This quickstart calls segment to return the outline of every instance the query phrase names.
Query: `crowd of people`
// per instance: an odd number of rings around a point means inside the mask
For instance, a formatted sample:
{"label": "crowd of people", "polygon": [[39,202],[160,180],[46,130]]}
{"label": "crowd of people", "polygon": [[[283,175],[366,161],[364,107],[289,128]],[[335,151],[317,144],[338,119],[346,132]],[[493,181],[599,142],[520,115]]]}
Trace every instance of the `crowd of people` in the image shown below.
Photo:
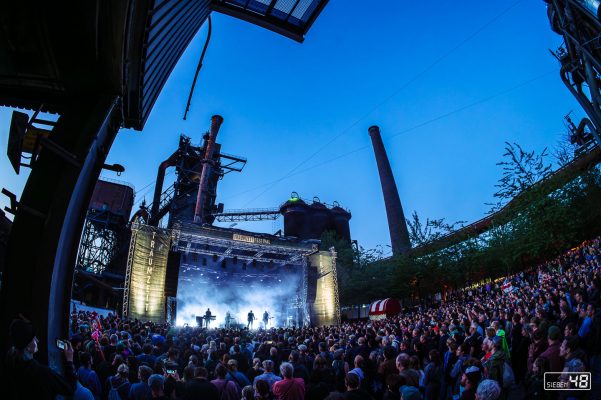
{"label": "crowd of people", "polygon": [[[14,321],[10,328],[13,347],[6,359],[7,384],[14,398],[53,398],[58,394],[98,400],[105,399],[295,400],[332,399],[417,400],[487,400],[520,398],[537,399],[599,399],[601,395],[601,237],[570,250],[556,259],[499,281],[462,289],[435,304],[407,309],[395,317],[378,320],[346,321],[339,326],[259,329],[215,329],[168,326],[110,315],[105,317],[89,312],[74,312],[71,316],[69,337],[64,346],[65,362],[62,376],[34,360],[37,345],[33,324],[22,319]],[[591,372],[591,391],[545,391],[545,372]],[[556,379],[566,381],[565,374],[556,374]]]}

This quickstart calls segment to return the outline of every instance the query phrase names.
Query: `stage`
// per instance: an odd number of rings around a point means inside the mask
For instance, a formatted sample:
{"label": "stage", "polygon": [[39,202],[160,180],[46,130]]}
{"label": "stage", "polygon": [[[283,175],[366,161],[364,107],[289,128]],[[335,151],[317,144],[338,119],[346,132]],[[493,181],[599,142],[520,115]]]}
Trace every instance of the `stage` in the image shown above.
{"label": "stage", "polygon": [[[126,300],[123,308],[129,316],[157,321],[163,320],[179,326],[187,325],[198,326],[197,317],[203,317],[208,309],[215,318],[209,327],[226,328],[226,315],[229,311],[233,320],[230,325],[237,327],[247,327],[248,313],[252,310],[256,318],[251,328],[265,328],[262,319],[266,310],[270,317],[267,328],[289,326],[328,325],[339,324],[340,318],[336,273],[336,254],[334,250],[319,252],[318,241],[289,238],[230,229],[189,224],[175,224],[172,229],[163,229],[137,224],[132,229],[132,241],[128,263],[128,281],[142,283],[126,285]],[[149,240],[169,240],[169,256],[159,258],[165,265],[158,265]],[[176,296],[150,296],[166,290],[164,282],[167,276],[177,276]],[[153,254],[152,276],[148,274],[148,254]]]}

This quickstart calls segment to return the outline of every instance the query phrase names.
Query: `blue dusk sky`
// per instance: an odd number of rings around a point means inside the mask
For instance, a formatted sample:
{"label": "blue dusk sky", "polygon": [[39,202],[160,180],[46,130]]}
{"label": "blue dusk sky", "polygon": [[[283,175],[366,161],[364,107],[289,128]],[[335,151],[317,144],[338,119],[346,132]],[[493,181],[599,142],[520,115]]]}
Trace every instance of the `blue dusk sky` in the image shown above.
{"label": "blue dusk sky", "polygon": [[[561,44],[561,38],[550,30],[544,1],[445,1],[435,2],[330,0],[301,45],[275,33],[220,14],[213,14],[213,35],[199,79],[187,122],[182,119],[188,92],[206,35],[206,23],[181,57],[157,101],[143,131],[120,130],[107,162],[124,164],[126,171],[121,177],[107,171],[104,176],[132,183],[137,190],[136,203],[151,198],[157,166],[175,150],[180,134],[189,135],[197,144],[209,126],[211,114],[221,114],[225,120],[218,137],[224,152],[249,158],[243,173],[229,173],[219,185],[218,200],[228,209],[277,207],[295,191],[308,200],[316,196],[326,203],[337,201],[352,212],[351,235],[367,248],[389,244],[386,216],[374,157],[367,128],[379,124],[407,217],[415,210],[421,217],[474,221],[486,215],[501,172],[496,163],[502,158],[504,142],[517,142],[527,149],[539,150],[555,146],[565,133],[562,117],[572,109],[577,120],[584,114],[559,78],[559,64],[548,52]],[[5,156],[0,158],[0,185],[20,195],[27,176],[27,170],[17,177]],[[272,233],[284,225],[281,218],[275,222],[239,223],[237,228]],[[11,110],[0,107],[0,149],[5,155]]]}

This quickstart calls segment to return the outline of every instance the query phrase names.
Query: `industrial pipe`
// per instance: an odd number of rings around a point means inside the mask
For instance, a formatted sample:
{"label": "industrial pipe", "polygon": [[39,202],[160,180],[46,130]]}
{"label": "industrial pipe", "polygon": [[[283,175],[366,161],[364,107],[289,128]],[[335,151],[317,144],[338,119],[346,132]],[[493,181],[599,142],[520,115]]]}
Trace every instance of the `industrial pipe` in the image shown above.
{"label": "industrial pipe", "polygon": [[149,217],[148,211],[146,206],[145,199],[140,206],[140,207],[133,215],[130,219],[130,223],[135,223],[139,221],[141,219],[146,223],[148,223],[150,218]]}
{"label": "industrial pipe", "polygon": [[[166,160],[161,163],[158,169],[153,198],[152,206],[150,212],[151,217],[157,216],[160,208],[160,199],[162,192],[166,170],[168,167],[175,166],[179,154],[179,150],[177,150]],[[153,221],[157,224],[158,224],[158,221]]]}
{"label": "industrial pipe", "polygon": [[204,158],[202,161],[202,171],[199,183],[199,188],[195,207],[194,220],[195,223],[200,223],[204,222],[204,204],[206,201],[207,195],[206,195],[208,183],[208,179],[212,170],[214,162],[213,157],[215,143],[218,132],[223,121],[223,117],[217,115],[211,116],[211,125],[208,138],[207,138]]}
{"label": "industrial pipe", "polygon": [[406,222],[395,181],[385,149],[381,138],[380,131],[378,126],[371,126],[368,131],[372,141],[383,193],[392,247],[393,255],[403,254],[410,250],[411,246]]}

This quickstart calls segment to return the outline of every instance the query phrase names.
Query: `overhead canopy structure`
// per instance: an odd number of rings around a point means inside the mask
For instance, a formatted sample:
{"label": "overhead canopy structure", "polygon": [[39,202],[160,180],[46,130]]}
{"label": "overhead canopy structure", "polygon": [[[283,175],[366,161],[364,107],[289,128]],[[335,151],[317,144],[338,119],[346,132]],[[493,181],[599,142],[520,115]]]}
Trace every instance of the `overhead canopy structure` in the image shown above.
{"label": "overhead canopy structure", "polygon": [[369,320],[376,320],[388,318],[393,317],[399,314],[401,310],[401,306],[398,300],[390,298],[387,299],[376,301],[371,304],[369,310]]}
{"label": "overhead canopy structure", "polygon": [[0,105],[61,113],[68,101],[76,101],[79,96],[88,93],[112,93],[123,97],[123,123],[126,128],[142,129],[162,88],[183,52],[213,10],[241,19],[271,30],[301,43],[306,34],[327,3],[327,0],[191,0],[137,1],[131,0],[115,2],[73,2],[54,4],[41,4],[29,1],[11,2],[5,5],[0,20],[3,28],[0,35]]}
{"label": "overhead canopy structure", "polygon": [[273,31],[300,42],[304,41],[304,36],[329,0],[215,0],[211,7],[216,11],[239,18]]}

